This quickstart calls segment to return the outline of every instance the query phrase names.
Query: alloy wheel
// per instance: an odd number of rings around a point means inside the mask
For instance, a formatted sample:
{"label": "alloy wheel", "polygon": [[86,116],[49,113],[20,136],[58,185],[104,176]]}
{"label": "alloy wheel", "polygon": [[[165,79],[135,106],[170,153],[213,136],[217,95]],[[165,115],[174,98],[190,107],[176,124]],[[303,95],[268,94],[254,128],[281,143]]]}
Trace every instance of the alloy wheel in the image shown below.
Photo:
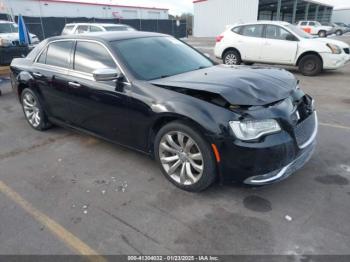
{"label": "alloy wheel", "polygon": [[231,53],[232,54],[228,54],[225,58],[225,64],[230,65],[236,65],[238,62],[237,56],[236,55]]}
{"label": "alloy wheel", "polygon": [[33,127],[37,127],[40,125],[41,119],[40,110],[38,104],[38,103],[34,97],[31,93],[28,92],[24,94],[23,99],[22,98],[24,112],[26,117],[29,122]]}
{"label": "alloy wheel", "polygon": [[176,131],[172,131],[165,134],[162,138],[159,145],[159,156],[161,164],[164,169],[169,177],[179,184],[187,186],[192,185],[198,182],[203,175],[204,167],[203,155],[199,147],[195,141],[187,134],[183,132]]}

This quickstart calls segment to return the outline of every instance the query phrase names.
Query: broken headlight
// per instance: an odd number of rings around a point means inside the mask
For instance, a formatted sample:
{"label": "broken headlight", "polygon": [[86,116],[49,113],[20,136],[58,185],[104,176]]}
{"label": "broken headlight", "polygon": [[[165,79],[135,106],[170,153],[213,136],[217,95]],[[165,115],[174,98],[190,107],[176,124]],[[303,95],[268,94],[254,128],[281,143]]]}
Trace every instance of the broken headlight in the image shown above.
{"label": "broken headlight", "polygon": [[247,141],[252,140],[259,138],[264,135],[275,133],[281,131],[281,128],[277,121],[273,119],[268,119],[264,120],[255,120],[235,121],[231,121],[229,122],[230,126],[236,137],[240,139],[241,140]]}

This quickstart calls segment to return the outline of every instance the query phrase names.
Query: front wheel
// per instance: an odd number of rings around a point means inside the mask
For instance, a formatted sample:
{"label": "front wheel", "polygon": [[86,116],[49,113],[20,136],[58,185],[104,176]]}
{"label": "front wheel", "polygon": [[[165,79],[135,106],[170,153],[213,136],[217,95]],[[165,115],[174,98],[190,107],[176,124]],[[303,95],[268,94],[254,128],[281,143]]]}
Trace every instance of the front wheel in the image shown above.
{"label": "front wheel", "polygon": [[47,129],[52,126],[51,125],[49,121],[48,122],[47,117],[44,111],[36,94],[30,89],[27,88],[22,91],[21,98],[21,102],[24,114],[28,123],[29,123],[31,127],[37,130],[42,131]]}
{"label": "front wheel", "polygon": [[341,30],[337,30],[336,33],[337,36],[339,36],[343,35],[343,32]]}
{"label": "front wheel", "polygon": [[155,139],[154,147],[155,157],[160,166],[163,173],[168,180],[181,189],[192,192],[198,192],[202,191],[211,185],[215,181],[216,175],[216,168],[214,155],[209,144],[198,131],[186,124],[185,123],[176,121],[165,125],[158,133]]}
{"label": "front wheel", "polygon": [[303,75],[308,76],[315,76],[321,73],[323,69],[323,65],[322,61],[320,57],[316,55],[310,54],[311,55],[307,55],[302,58],[299,63],[299,70]]}

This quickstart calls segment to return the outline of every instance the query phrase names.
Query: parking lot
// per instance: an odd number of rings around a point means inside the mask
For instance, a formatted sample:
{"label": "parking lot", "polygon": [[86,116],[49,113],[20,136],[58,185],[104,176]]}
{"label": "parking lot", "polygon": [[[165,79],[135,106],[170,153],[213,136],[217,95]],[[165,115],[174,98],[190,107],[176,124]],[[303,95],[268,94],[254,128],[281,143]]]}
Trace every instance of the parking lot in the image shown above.
{"label": "parking lot", "polygon": [[[5,79],[0,83],[3,94],[0,100],[0,254],[205,254],[350,254],[350,88],[350,63],[342,69],[324,73],[317,77],[304,77],[293,68],[288,68],[300,81],[301,87],[315,98],[320,122],[317,149],[312,159],[304,168],[288,179],[280,183],[265,187],[253,188],[235,184],[222,186],[218,184],[199,194],[187,193],[176,188],[164,178],[155,162],[146,156],[92,137],[57,127],[41,133],[34,130],[27,124],[15,95],[11,91],[10,82]],[[186,41],[203,52],[213,56],[214,39],[191,38]],[[343,36],[339,38],[350,43],[350,36]]]}

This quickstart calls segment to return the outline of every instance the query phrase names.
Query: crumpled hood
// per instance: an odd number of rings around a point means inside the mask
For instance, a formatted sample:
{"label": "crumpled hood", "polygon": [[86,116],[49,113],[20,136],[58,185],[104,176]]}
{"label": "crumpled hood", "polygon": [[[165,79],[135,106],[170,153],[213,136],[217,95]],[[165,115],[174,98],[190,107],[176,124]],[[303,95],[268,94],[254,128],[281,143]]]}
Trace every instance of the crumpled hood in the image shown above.
{"label": "crumpled hood", "polygon": [[260,106],[270,104],[289,97],[298,84],[298,82],[292,74],[282,69],[278,69],[258,67],[236,66],[217,65],[212,67],[185,73],[161,79],[151,80],[150,83],[158,86],[184,88],[209,92],[221,95],[225,99],[233,105]]}

